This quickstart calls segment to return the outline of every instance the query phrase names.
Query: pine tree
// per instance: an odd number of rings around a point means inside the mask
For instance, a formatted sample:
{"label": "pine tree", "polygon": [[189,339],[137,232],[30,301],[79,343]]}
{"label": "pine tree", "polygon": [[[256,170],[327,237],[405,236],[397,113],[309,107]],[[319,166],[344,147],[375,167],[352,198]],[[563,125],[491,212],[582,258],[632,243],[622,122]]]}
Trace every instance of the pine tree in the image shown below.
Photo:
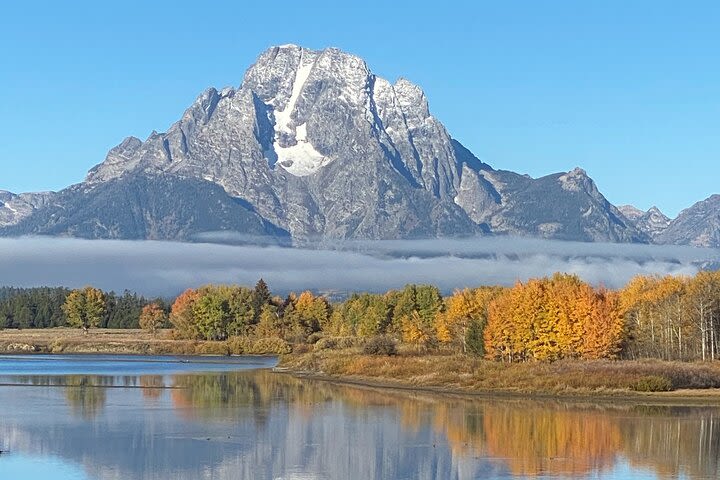
{"label": "pine tree", "polygon": [[484,327],[480,320],[471,320],[468,325],[465,335],[465,349],[467,353],[479,356],[483,356],[485,354],[483,333]]}
{"label": "pine tree", "polygon": [[272,295],[266,282],[261,277],[256,284],[253,291],[253,301],[252,306],[254,314],[253,323],[258,323],[263,307],[271,303],[272,301]]}

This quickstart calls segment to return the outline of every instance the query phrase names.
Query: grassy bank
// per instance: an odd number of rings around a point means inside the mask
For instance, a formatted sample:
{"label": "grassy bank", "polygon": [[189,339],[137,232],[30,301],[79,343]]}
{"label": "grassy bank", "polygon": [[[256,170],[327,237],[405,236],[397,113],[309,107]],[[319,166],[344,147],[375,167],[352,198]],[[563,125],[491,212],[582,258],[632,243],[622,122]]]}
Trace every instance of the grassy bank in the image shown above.
{"label": "grassy bank", "polygon": [[[360,347],[312,350],[312,346],[303,345],[282,356],[279,367],[294,373],[368,385],[423,389],[452,392],[538,395],[600,396],[634,396],[645,395],[720,399],[720,362],[708,363],[671,362],[654,360],[634,361],[559,361],[551,363],[534,362],[509,364],[484,360],[474,356],[436,352],[421,354],[406,346],[400,348],[396,356],[366,355]],[[154,335],[142,330],[112,329],[92,329],[86,335],[79,329],[56,328],[50,329],[0,331],[0,353],[89,353],[162,355],[167,354],[207,354],[270,353],[275,344],[266,345],[268,339],[254,340],[239,338],[224,342],[191,341],[173,339],[170,331],[161,331]]]}
{"label": "grassy bank", "polygon": [[119,354],[185,354],[224,353],[224,351],[216,352],[217,348],[212,342],[203,342],[171,339],[170,331],[161,331],[154,335],[142,330],[126,329],[90,329],[86,335],[81,329],[59,328],[44,329],[6,330],[0,331],[0,353],[96,353]]}
{"label": "grassy bank", "polygon": [[42,329],[12,329],[0,330],[0,353],[92,353],[159,355],[175,354],[180,355],[281,354],[291,351],[290,345],[278,338],[263,338],[235,337],[225,341],[178,340],[173,338],[172,330],[161,330],[154,334],[138,329],[91,329],[86,333],[79,329],[61,327]]}
{"label": "grassy bank", "polygon": [[720,398],[720,364],[668,362],[650,360],[642,361],[560,361],[552,363],[519,363],[511,364],[489,361],[463,355],[419,354],[402,351],[395,357],[366,355],[355,349],[312,352],[283,356],[279,366],[292,372],[373,385],[419,388],[443,391],[461,392],[584,396],[582,395],[633,396],[660,393],[669,397],[683,395]]}

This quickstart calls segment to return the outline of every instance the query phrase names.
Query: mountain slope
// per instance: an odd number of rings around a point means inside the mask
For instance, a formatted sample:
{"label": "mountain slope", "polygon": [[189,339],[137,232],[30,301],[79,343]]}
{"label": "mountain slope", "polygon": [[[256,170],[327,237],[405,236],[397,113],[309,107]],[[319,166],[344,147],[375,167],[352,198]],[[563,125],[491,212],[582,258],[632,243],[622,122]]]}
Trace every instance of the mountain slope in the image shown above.
{"label": "mountain slope", "polygon": [[657,207],[653,206],[646,212],[630,205],[618,206],[618,210],[640,231],[646,234],[649,238],[654,239],[661,235],[667,229],[671,222],[671,219],[661,212]]}
{"label": "mountain slope", "polygon": [[689,245],[704,247],[720,247],[720,195],[714,195],[682,211],[656,239],[658,243],[668,244]]}
{"label": "mountain slope", "polygon": [[494,186],[501,199],[498,210],[490,212],[488,220],[491,230],[495,232],[519,235],[527,235],[566,240],[624,242],[646,242],[650,239],[636,228],[611,204],[602,195],[584,170],[577,168],[569,172],[554,174],[535,179],[505,171],[481,172],[483,178]]}
{"label": "mountain slope", "polygon": [[52,198],[54,194],[50,192],[31,193],[15,194],[11,192],[0,190],[0,228],[7,226],[14,225],[34,213],[36,209],[40,208],[47,204]]}
{"label": "mountain slope", "polygon": [[189,240],[199,232],[226,230],[240,231],[253,236],[271,236],[280,239],[288,237],[287,233],[267,222],[241,201],[230,197],[218,186],[210,182],[165,175],[136,175],[114,179],[95,185],[76,185],[57,193],[52,204],[40,209],[33,215],[25,218],[15,225],[5,227],[0,232],[6,235],[33,234],[112,239],[158,239]]}
{"label": "mountain slope", "polygon": [[[145,224],[133,216],[121,215],[113,224],[94,225],[92,220],[102,217],[103,203],[82,201],[82,195],[103,195],[104,201],[112,202],[111,194],[134,177],[177,177],[216,184],[231,198],[241,199],[253,213],[301,241],[320,237],[328,239],[360,238],[369,239],[450,236],[494,232],[591,241],[644,241],[648,240],[605,199],[584,172],[575,171],[536,179],[491,168],[450,137],[444,126],[430,112],[427,99],[421,88],[402,78],[393,84],[373,74],[361,58],[332,48],[317,52],[290,44],[266,50],[248,70],[240,88],[206,89],[166,133],[153,133],[144,141],[130,136],[107,154],[106,160],[92,169],[83,184],[54,199],[54,206],[33,207],[32,215],[5,231],[19,233],[42,232],[88,236],[121,236],[125,238],[184,238],[190,231],[212,226],[259,230],[258,224],[243,220],[235,224],[223,215],[209,226],[197,221],[183,230],[175,219],[185,214],[164,209],[145,210]],[[201,194],[193,190],[194,197],[179,198],[179,205],[191,210]],[[122,204],[127,211],[140,208],[138,202]],[[170,216],[171,228],[163,229],[164,216]],[[57,222],[58,208],[64,221]]]}

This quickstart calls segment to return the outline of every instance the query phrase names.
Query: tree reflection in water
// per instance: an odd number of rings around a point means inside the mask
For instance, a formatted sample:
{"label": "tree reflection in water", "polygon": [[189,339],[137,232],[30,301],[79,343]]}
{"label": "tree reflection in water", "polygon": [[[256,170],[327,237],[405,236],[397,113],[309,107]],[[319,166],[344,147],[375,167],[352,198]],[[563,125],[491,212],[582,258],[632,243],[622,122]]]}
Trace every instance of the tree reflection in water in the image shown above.
{"label": "tree reflection in water", "polygon": [[165,387],[164,377],[161,375],[141,375],[139,378],[140,386],[142,390],[143,397],[147,400],[152,401],[156,401],[161,397]]}
{"label": "tree reflection in water", "polygon": [[107,394],[106,387],[114,385],[112,377],[108,377],[84,375],[72,375],[64,377],[66,388],[66,396],[68,403],[73,413],[87,419],[90,419],[100,414],[105,406]]}
{"label": "tree reflection in water", "polygon": [[267,372],[240,373],[213,375],[176,375],[173,379],[172,401],[178,412],[185,418],[228,420],[229,416],[254,417],[258,426],[262,426],[275,409],[290,409],[292,415],[301,415],[309,425],[315,416],[323,415],[325,410],[318,407],[324,404],[339,406],[348,414],[363,415],[371,408],[394,412],[400,427],[408,433],[430,428],[446,441],[454,460],[484,458],[503,462],[511,474],[524,477],[555,475],[575,477],[591,476],[596,472],[610,471],[619,459],[624,458],[634,467],[654,470],[660,478],[676,478],[681,475],[700,478],[716,478],[720,473],[720,410],[715,408],[659,407],[543,401],[496,399],[474,400],[408,392],[399,392],[338,385]]}

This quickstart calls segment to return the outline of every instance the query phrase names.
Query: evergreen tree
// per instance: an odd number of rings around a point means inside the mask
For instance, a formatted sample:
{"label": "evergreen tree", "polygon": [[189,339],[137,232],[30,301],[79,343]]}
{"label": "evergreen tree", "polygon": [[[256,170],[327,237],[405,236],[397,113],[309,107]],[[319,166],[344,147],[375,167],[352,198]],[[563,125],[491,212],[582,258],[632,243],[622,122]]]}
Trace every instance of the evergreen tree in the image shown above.
{"label": "evergreen tree", "polygon": [[485,352],[484,347],[484,337],[483,339],[484,322],[473,318],[468,324],[465,337],[465,347],[467,353],[479,356],[483,356]]}
{"label": "evergreen tree", "polygon": [[254,324],[258,323],[262,310],[264,306],[272,303],[272,295],[266,282],[261,277],[256,284],[253,291],[252,308],[254,313],[253,318],[253,322]]}

